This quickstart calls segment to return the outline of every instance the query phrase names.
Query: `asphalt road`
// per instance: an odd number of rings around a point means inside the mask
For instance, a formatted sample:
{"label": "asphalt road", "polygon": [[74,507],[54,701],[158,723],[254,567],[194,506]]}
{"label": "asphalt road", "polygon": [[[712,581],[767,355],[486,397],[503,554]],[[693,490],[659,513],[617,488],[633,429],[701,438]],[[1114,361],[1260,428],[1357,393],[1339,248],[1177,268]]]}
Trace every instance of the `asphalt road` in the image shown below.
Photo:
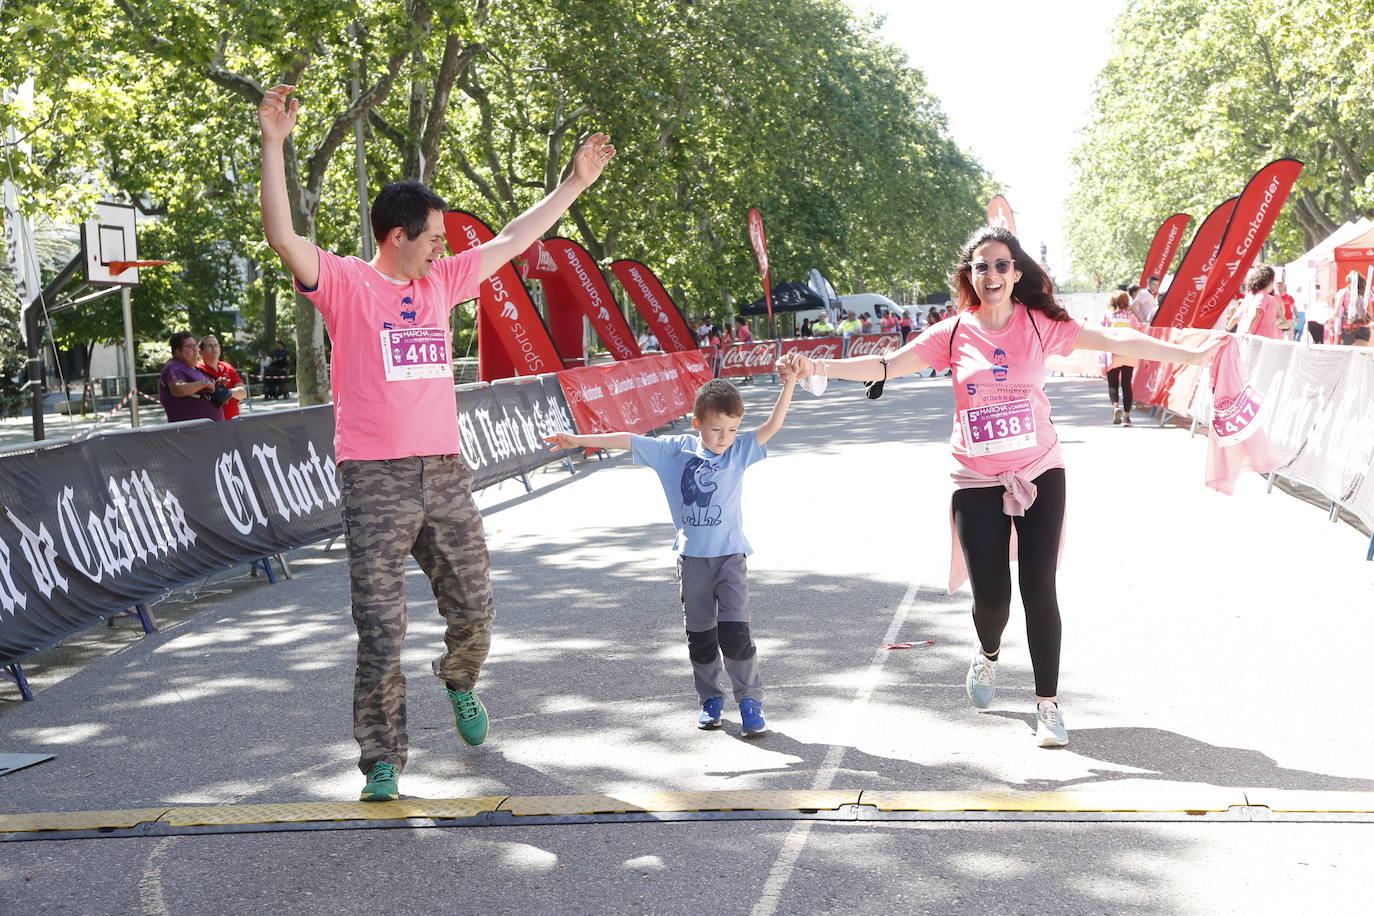
{"label": "asphalt road", "polygon": [[[1070,471],[1068,540],[1059,582],[1065,634],[1060,696],[1073,743],[1060,751],[1034,746],[1031,675],[1015,607],[994,707],[981,713],[968,706],[961,680],[975,646],[967,592],[946,596],[948,380],[900,380],[872,403],[853,385],[798,399],[767,460],[750,471],[745,490],[753,617],[767,688],[768,736],[741,740],[733,707],[721,732],[699,732],[672,572],[667,508],[654,474],[620,457],[535,475],[532,496],[512,481],[482,493],[499,611],[494,649],[479,688],[493,716],[489,742],[471,750],[455,737],[444,697],[427,671],[443,632],[423,575],[411,569],[408,650],[412,754],[401,791],[422,797],[767,789],[1090,790],[1121,798],[1200,787],[1374,793],[1374,752],[1358,655],[1373,635],[1368,537],[1253,475],[1229,498],[1203,487],[1204,440],[1177,428],[1113,427],[1102,381],[1053,380],[1050,389]],[[0,843],[0,913],[463,912],[656,913],[945,912],[966,906],[994,912],[1222,912],[1356,906],[1367,894],[1362,862],[1374,861],[1374,822],[1080,821],[1047,815],[989,821],[866,822],[750,821],[386,829]],[[349,713],[354,642],[341,546],[293,554],[294,579],[271,586],[239,575],[214,584],[149,637],[116,639],[119,650],[33,666],[39,700],[22,705],[0,685],[0,752],[56,754],[54,760],[0,778],[0,813],[354,799],[359,785]],[[777,389],[746,385],[746,426],[761,421]],[[883,643],[925,640],[935,645],[884,651]]]}

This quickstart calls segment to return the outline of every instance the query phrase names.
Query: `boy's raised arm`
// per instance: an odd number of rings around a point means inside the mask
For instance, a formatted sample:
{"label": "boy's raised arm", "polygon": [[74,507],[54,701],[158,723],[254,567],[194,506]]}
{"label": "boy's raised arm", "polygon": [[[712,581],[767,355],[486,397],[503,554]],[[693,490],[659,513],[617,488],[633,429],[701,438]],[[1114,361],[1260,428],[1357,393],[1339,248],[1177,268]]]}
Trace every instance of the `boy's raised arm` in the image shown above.
{"label": "boy's raised arm", "polygon": [[797,379],[795,370],[790,363],[786,365],[779,364],[778,372],[784,383],[781,391],[770,414],[763,424],[755,431],[756,439],[760,445],[766,444],[769,439],[781,429],[796,385]]}
{"label": "boy's raised arm", "polygon": [[630,450],[632,446],[632,434],[627,432],[590,435],[576,435],[568,433],[559,433],[544,437],[544,441],[549,443],[552,451],[570,448],[585,448]]}

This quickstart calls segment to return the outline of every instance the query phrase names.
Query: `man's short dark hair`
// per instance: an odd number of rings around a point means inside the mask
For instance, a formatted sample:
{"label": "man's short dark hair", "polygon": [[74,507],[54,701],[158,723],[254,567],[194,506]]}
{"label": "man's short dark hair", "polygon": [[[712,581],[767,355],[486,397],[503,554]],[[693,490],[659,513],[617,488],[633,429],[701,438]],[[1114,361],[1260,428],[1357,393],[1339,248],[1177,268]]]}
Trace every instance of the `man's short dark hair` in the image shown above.
{"label": "man's short dark hair", "polygon": [[184,346],[187,340],[194,341],[194,335],[188,331],[181,331],[173,334],[169,340],[170,345],[173,356]]}
{"label": "man's short dark hair", "polygon": [[731,383],[723,379],[714,379],[701,386],[695,397],[693,413],[698,420],[705,420],[708,413],[715,413],[734,418],[742,417],[744,413],[744,404],[738,389]]}
{"label": "man's short dark hair", "polygon": [[1159,282],[1161,278],[1157,275],[1152,275],[1147,278],[1147,286],[1151,283],[1155,283]]}
{"label": "man's short dark hair", "polygon": [[446,202],[431,190],[419,182],[394,182],[385,185],[372,204],[371,221],[375,239],[380,243],[395,227],[401,227],[408,238],[413,240],[423,234],[427,227],[430,210],[446,211]]}

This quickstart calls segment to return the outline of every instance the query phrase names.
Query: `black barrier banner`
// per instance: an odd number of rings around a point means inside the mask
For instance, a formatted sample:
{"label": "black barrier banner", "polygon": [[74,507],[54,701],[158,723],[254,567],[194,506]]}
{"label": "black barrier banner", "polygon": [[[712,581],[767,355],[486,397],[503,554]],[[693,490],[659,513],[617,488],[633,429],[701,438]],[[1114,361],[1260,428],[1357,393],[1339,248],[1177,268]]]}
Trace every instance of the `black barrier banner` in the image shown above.
{"label": "black barrier banner", "polygon": [[474,474],[474,487],[479,489],[501,480],[527,473],[580,450],[550,451],[542,437],[558,432],[576,432],[563,388],[554,375],[545,375],[526,382],[493,385],[483,389],[460,392],[458,398],[460,441],[463,455]]}
{"label": "black barrier banner", "polygon": [[192,423],[115,433],[0,459],[0,664],[12,663],[103,618],[219,570],[341,533],[340,495],[334,470],[332,409],[326,406],[279,412],[222,423]]}

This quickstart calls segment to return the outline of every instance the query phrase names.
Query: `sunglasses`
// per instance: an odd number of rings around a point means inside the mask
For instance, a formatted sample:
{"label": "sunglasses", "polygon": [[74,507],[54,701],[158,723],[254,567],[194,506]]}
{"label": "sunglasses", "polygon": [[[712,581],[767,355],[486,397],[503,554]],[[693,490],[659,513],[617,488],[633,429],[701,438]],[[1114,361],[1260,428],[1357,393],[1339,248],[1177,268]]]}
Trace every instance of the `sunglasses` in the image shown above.
{"label": "sunglasses", "polygon": [[1011,259],[998,259],[991,263],[984,261],[973,262],[971,266],[973,273],[980,275],[984,275],[988,273],[991,268],[995,267],[997,273],[1005,275],[1009,273],[1014,267],[1014,261]]}

